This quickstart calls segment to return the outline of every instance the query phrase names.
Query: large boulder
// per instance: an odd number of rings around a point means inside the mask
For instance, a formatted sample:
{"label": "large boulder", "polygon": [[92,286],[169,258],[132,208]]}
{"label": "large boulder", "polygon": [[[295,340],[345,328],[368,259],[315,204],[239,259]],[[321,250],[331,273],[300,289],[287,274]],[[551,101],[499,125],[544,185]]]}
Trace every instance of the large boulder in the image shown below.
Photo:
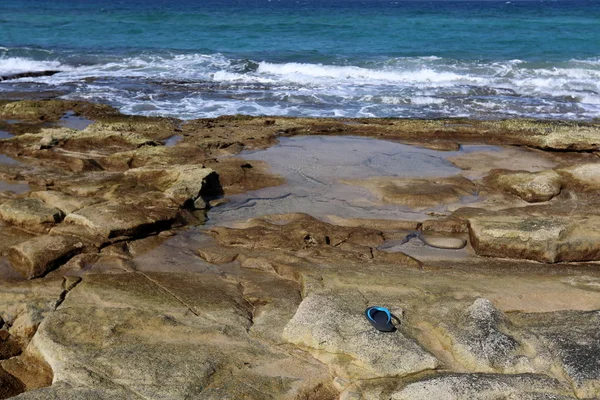
{"label": "large boulder", "polygon": [[556,172],[552,170],[538,172],[526,172],[520,171],[516,172],[510,171],[493,171],[485,180],[487,184],[493,188],[508,192],[517,196],[530,203],[541,202],[547,201],[558,195],[561,191],[563,178]]}
{"label": "large boulder", "polygon": [[482,216],[469,219],[469,231],[471,243],[477,254],[484,256],[527,259],[550,263],[569,261],[581,261],[600,260],[600,217],[575,215],[571,216],[556,216],[552,217],[540,216],[501,215],[503,216]]}

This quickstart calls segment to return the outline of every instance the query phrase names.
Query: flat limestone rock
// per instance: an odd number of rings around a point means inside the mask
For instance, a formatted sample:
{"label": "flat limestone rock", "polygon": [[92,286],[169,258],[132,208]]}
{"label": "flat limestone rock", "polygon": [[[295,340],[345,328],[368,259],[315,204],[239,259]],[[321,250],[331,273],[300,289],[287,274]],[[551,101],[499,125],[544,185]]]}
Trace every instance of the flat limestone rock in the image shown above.
{"label": "flat limestone rock", "polygon": [[64,216],[63,212],[57,208],[48,205],[40,199],[30,198],[22,198],[8,201],[0,206],[0,218],[5,221],[18,226],[36,231],[43,231],[57,223],[61,222]]}
{"label": "flat limestone rock", "polygon": [[30,279],[44,275],[52,269],[69,260],[68,259],[77,254],[84,248],[84,243],[77,238],[71,236],[51,235],[42,235],[16,245],[8,249],[8,257],[13,267],[17,270],[25,277]]}
{"label": "flat limestone rock", "polygon": [[412,383],[392,394],[391,399],[396,400],[420,400],[425,399],[448,400],[487,400],[510,399],[542,400],[547,399],[560,400],[575,399],[568,387],[560,383],[556,380],[543,375],[524,374],[516,375],[481,374],[451,374],[440,376]]}
{"label": "flat limestone rock", "polygon": [[551,263],[567,261],[587,261],[600,260],[600,217],[594,216],[545,217],[509,215],[502,216],[486,216],[470,218],[469,223],[470,242],[478,255],[496,257],[528,259],[542,262]]}
{"label": "flat limestone rock", "polygon": [[213,170],[209,168],[205,168],[200,165],[177,165],[168,167],[141,167],[128,170],[124,175],[134,176],[138,179],[144,181],[148,184],[157,188],[162,191],[179,205],[183,205],[189,202],[193,202],[200,197],[202,191],[207,189],[210,179],[217,179]]}
{"label": "flat limestone rock", "polygon": [[284,338],[294,344],[334,355],[345,355],[345,361],[341,362],[341,367],[350,377],[360,370],[363,377],[377,378],[391,376],[403,376],[437,368],[438,360],[420,347],[417,343],[400,332],[384,333],[377,331],[368,323],[363,314],[366,306],[363,300],[355,295],[331,294],[311,294],[303,300],[293,318],[286,326],[283,333]]}
{"label": "flat limestone rock", "polygon": [[253,341],[247,330],[251,323],[239,283],[217,275],[165,273],[125,273],[115,275],[89,274],[70,292],[60,307],[43,321],[29,347],[42,356],[54,372],[53,386],[24,394],[22,398],[99,398],[134,398],[163,399],[188,398],[240,398],[263,399],[266,393],[274,398],[295,399],[305,386],[312,388],[328,376],[326,368],[308,356],[293,357],[284,350],[266,346],[264,341]]}
{"label": "flat limestone rock", "polygon": [[65,219],[65,223],[73,224],[83,226],[98,234],[107,238],[111,238],[123,236],[144,236],[167,229],[176,224],[178,217],[178,210],[162,207],[156,207],[132,204],[122,204],[115,201],[110,201],[103,203],[97,204],[85,207],[68,215]]}
{"label": "flat limestone rock", "polygon": [[42,200],[47,204],[60,210],[66,215],[80,209],[103,201],[102,199],[98,198],[73,195],[68,194],[57,191],[40,191],[31,193],[30,197]]}
{"label": "flat limestone rock", "polygon": [[501,171],[494,171],[485,179],[486,183],[496,189],[502,190],[518,196],[524,200],[531,203],[547,201],[558,195],[561,191],[563,178],[556,172],[552,170],[538,172],[523,172]]}
{"label": "flat limestone rock", "polygon": [[0,318],[10,327],[9,330],[11,337],[17,339],[24,347],[36,332],[38,326],[44,318],[54,310],[59,299],[64,290],[62,285],[63,280],[59,278],[48,278],[17,282],[6,282],[0,281]]}

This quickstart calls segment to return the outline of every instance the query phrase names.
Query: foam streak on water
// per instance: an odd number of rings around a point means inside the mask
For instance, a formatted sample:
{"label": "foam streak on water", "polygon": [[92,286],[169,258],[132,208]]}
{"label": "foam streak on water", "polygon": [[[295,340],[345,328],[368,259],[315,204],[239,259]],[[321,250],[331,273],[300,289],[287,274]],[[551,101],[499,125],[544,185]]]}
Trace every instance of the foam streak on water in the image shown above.
{"label": "foam streak on water", "polygon": [[537,63],[516,60],[491,62],[461,61],[434,57],[391,58],[362,65],[335,65],[304,63],[285,63],[232,59],[219,54],[175,54],[171,55],[146,55],[117,60],[110,59],[90,65],[75,65],[57,60],[38,61],[26,58],[0,57],[0,75],[20,72],[59,69],[61,73],[49,77],[25,78],[4,83],[2,91],[21,90],[34,82],[37,90],[64,90],[66,98],[99,101],[115,105],[125,112],[146,115],[166,115],[187,118],[210,117],[226,114],[369,117],[420,117],[465,116],[479,118],[499,118],[509,116],[552,118],[591,119],[600,115],[600,59]]}

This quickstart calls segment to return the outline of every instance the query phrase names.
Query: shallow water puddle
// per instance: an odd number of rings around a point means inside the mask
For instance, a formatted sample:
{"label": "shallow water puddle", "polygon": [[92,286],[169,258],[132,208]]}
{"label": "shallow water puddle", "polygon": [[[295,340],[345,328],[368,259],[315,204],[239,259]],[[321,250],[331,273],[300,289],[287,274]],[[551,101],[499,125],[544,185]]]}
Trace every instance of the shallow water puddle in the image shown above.
{"label": "shallow water puddle", "polygon": [[[429,211],[445,212],[445,205],[424,210],[417,210],[394,204],[383,204],[370,190],[363,187],[347,185],[339,182],[344,179],[365,179],[375,177],[418,178],[441,178],[459,175],[463,171],[451,163],[448,158],[474,152],[488,151],[493,152],[503,150],[493,146],[464,146],[458,151],[446,152],[426,149],[384,140],[356,137],[303,136],[281,139],[279,144],[266,150],[242,153],[240,156],[249,161],[260,160],[270,164],[272,173],[284,176],[287,184],[229,197],[230,202],[209,212],[209,224],[221,224],[268,214],[298,212],[305,212],[321,218],[331,215],[352,218],[404,219],[416,220],[424,218]],[[464,202],[476,201],[477,196],[465,196]]]}
{"label": "shallow water puddle", "polygon": [[6,131],[2,130],[0,130],[0,139],[8,139],[13,137],[15,136]]}
{"label": "shallow water puddle", "polygon": [[178,144],[183,138],[183,136],[181,135],[175,135],[170,137],[165,141],[164,146],[168,147],[172,147]]}
{"label": "shallow water puddle", "polygon": [[68,111],[60,118],[56,125],[67,128],[71,129],[80,130],[84,130],[88,126],[94,122],[94,121],[88,119],[80,116],[76,115],[74,111]]}
{"label": "shallow water puddle", "polygon": [[[30,191],[30,186],[26,183],[18,183],[20,182],[11,183],[6,181],[0,180],[0,191],[11,191],[17,194],[25,193]],[[5,155],[0,154],[0,164],[7,165],[17,165],[21,164],[21,162]]]}

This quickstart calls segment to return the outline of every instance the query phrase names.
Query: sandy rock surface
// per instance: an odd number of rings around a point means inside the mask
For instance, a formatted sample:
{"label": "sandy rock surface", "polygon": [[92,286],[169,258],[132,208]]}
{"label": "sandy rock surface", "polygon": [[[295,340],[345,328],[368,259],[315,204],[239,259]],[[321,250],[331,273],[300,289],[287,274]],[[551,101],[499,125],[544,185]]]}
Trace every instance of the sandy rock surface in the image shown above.
{"label": "sandy rock surface", "polygon": [[[0,152],[14,161],[0,163],[0,182],[26,188],[20,193],[0,190],[0,398],[43,399],[332,399],[591,399],[600,397],[600,271],[600,198],[598,186],[600,127],[594,123],[512,120],[496,121],[363,119],[359,120],[229,116],[183,122],[167,118],[124,116],[108,106],[72,101],[0,102],[0,126],[16,136],[0,141]],[[284,138],[302,135],[340,136],[372,137],[421,146],[418,171],[404,177],[385,153],[377,154],[376,162],[340,160],[321,166],[317,151],[304,161],[316,168],[301,168],[295,158],[292,170],[313,187],[334,187],[331,197],[267,191],[289,180],[287,172],[245,152],[271,148]],[[363,315],[366,307],[385,306],[395,315],[395,332],[377,332]],[[90,120],[82,130],[57,123],[68,111]],[[441,175],[427,169],[427,158],[446,169]],[[308,206],[298,212],[287,209],[299,198]],[[399,158],[411,161],[411,147],[405,145]],[[357,173],[338,178],[335,174],[346,167]],[[224,219],[221,209],[245,218]],[[287,146],[277,156],[285,165]]]}

